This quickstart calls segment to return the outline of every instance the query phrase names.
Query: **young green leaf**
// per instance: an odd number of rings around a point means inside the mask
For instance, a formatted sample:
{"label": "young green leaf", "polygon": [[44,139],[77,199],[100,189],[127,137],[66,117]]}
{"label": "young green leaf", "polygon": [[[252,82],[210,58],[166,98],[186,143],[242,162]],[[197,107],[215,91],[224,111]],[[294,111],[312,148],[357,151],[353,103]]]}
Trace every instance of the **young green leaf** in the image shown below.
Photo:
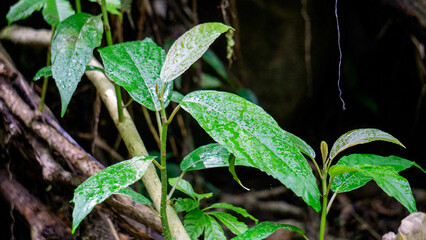
{"label": "young green leaf", "polygon": [[176,102],[176,103],[180,104],[180,103],[184,97],[184,95],[176,91],[172,91],[172,93],[170,95],[170,101]]}
{"label": "young green leaf", "polygon": [[136,156],[129,160],[124,161],[111,166],[103,170],[92,176],[75,189],[73,201],[75,205],[73,212],[73,223],[72,232],[74,232],[82,220],[89,214],[96,204],[98,204],[102,202],[111,195],[117,192],[140,179],[144,174],[147,168],[154,158],[155,157],[143,156]]}
{"label": "young green leaf", "polygon": [[184,227],[191,239],[194,240],[200,237],[204,230],[206,223],[206,219],[207,217],[204,212],[197,208],[185,215],[184,220]]}
{"label": "young green leaf", "polygon": [[351,167],[355,165],[363,164],[367,164],[379,166],[385,166],[392,167],[396,172],[402,171],[409,168],[414,165],[422,170],[415,162],[395,156],[387,156],[387,157],[371,154],[354,154],[342,157],[336,164],[337,165],[331,167],[329,172],[330,176],[335,176],[330,188],[334,191],[338,193],[351,191],[355,189],[359,188],[363,186],[372,179],[371,177],[362,173],[363,172],[352,171],[348,168],[340,167],[337,166],[342,166]]}
{"label": "young green leaf", "polygon": [[417,211],[415,201],[411,189],[407,180],[398,174],[397,170],[390,166],[385,166],[365,164],[359,164],[345,168],[350,169],[351,167],[354,171],[358,171],[364,175],[369,177],[375,181],[380,188],[384,191],[390,196],[395,198],[412,213],[413,212]]}
{"label": "young green leaf", "polygon": [[207,214],[215,217],[227,227],[228,227],[230,231],[236,235],[239,235],[245,232],[248,228],[246,224],[242,222],[238,221],[238,219],[234,216],[228,213],[216,211],[211,211],[207,213]]}
{"label": "young green leaf", "polygon": [[285,229],[285,230],[298,232],[304,236],[304,230],[292,225],[276,223],[272,222],[263,222],[249,229],[241,235],[240,235],[236,237],[232,238],[232,240],[244,240],[248,239],[253,240],[260,240],[264,239],[279,229]]}
{"label": "young green leaf", "polygon": [[218,222],[212,217],[207,215],[204,217],[205,225],[205,232],[204,239],[207,240],[226,240],[226,238],[222,229]]}
{"label": "young green leaf", "polygon": [[315,178],[309,165],[305,158],[293,142],[288,136],[285,131],[280,128],[274,119],[261,108],[254,104],[238,96],[229,93],[214,91],[196,91],[185,96],[181,103],[182,108],[191,114],[211,137],[217,142],[222,145],[235,155],[237,159],[247,159],[251,165],[279,180],[318,212],[321,208],[320,201],[320,193]]}
{"label": "young green leaf", "polygon": [[[113,13],[111,14],[121,15],[121,12],[119,10],[121,7],[121,1],[119,0],[106,0],[106,8],[108,12]],[[97,2],[97,0],[88,0],[91,2]]]}
{"label": "young green leaf", "polygon": [[[184,193],[189,196],[193,199],[196,200],[197,195],[194,191],[191,184],[187,181],[183,179],[181,179],[178,184],[176,188],[178,190]],[[171,186],[173,186],[175,185],[178,178],[169,178],[168,181]]]}
{"label": "young green leaf", "polygon": [[223,33],[233,28],[221,23],[204,23],[196,26],[186,32],[174,42],[168,53],[160,75],[163,82],[168,82],[173,80],[187,70],[193,63],[199,59],[213,42],[217,38]]}
{"label": "young green leaf", "polygon": [[127,188],[123,188],[116,193],[119,194],[125,195],[131,197],[131,198],[133,201],[141,204],[150,205],[153,203],[147,198],[141,194],[131,189]]}
{"label": "young green leaf", "polygon": [[71,16],[59,24],[52,40],[51,52],[52,58],[52,74],[60,93],[62,105],[61,116],[64,116],[67,107],[75,90],[83,75],[87,65],[92,57],[93,48],[100,46],[103,32],[103,24],[100,16],[94,16],[84,13],[80,13]]}
{"label": "young green leaf", "polygon": [[72,7],[69,1],[67,0],[45,0],[46,4],[42,11],[43,17],[48,24],[52,26],[58,26],[58,24],[70,16],[75,14],[75,12]]}
{"label": "young green leaf", "polygon": [[194,200],[191,198],[178,198],[174,204],[174,209],[175,207],[176,212],[189,212],[199,207],[199,202]]}
{"label": "young green leaf", "polygon": [[368,143],[374,141],[385,141],[397,144],[405,148],[405,146],[397,139],[391,135],[378,129],[368,128],[363,129],[358,129],[350,131],[346,133],[339,137],[333,145],[332,149],[330,151],[330,159],[334,159],[335,156],[340,152],[348,148],[359,144],[363,144]]}
{"label": "young green leaf", "polygon": [[231,174],[232,175],[234,180],[243,188],[248,191],[250,191],[250,189],[244,186],[238,177],[235,170],[235,161],[236,163],[235,157],[232,153],[229,157],[229,167],[228,169]]}
{"label": "young green leaf", "polygon": [[43,77],[48,77],[52,76],[52,67],[50,66],[46,66],[38,70],[34,77],[33,78],[34,81],[36,81],[42,78]]}
{"label": "young green leaf", "polygon": [[44,5],[46,1],[44,0],[19,0],[18,2],[11,6],[9,11],[6,16],[9,25],[13,23],[14,22],[25,19],[30,16],[33,12],[41,10]]}
{"label": "young green leaf", "polygon": [[[136,41],[123,43],[98,49],[104,64],[107,74],[113,81],[127,90],[133,99],[142,105],[153,111],[159,111],[161,107],[158,94],[157,96],[156,87],[157,83],[160,89],[163,85],[159,77],[160,71],[166,56],[164,50],[156,44],[151,39],[147,38],[142,41]],[[173,87],[173,83],[166,83],[163,98],[167,107],[171,92]]]}
{"label": "young green leaf", "polygon": [[230,204],[224,203],[215,203],[211,205],[210,206],[203,209],[205,211],[209,209],[216,208],[222,208],[234,211],[237,213],[238,213],[244,217],[249,218],[255,222],[256,224],[258,223],[258,219],[257,219],[248,213],[245,209],[240,207],[236,207]]}
{"label": "young green leaf", "polygon": [[[230,153],[226,148],[221,145],[216,143],[212,143],[204,146],[199,147],[186,156],[185,156],[180,165],[181,171],[189,171],[220,167],[229,167],[229,159]],[[236,159],[235,164],[236,165],[252,167],[248,161],[244,159]]]}

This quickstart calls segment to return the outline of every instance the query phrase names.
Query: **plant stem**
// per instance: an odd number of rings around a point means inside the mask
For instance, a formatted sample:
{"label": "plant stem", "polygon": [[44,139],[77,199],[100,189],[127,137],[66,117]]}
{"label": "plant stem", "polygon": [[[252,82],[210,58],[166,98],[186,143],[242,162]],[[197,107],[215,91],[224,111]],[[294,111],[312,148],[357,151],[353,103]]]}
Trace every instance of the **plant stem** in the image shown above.
{"label": "plant stem", "polygon": [[161,172],[161,195],[160,212],[163,231],[163,234],[166,240],[172,240],[170,229],[168,224],[167,211],[167,194],[168,184],[166,164],[166,154],[167,132],[169,123],[167,122],[166,115],[164,108],[164,102],[160,96],[161,109],[160,114],[161,112],[162,124],[160,141],[161,141],[160,147],[161,159],[161,163],[160,163],[162,167]]}
{"label": "plant stem", "polygon": [[[44,77],[41,96],[39,107],[39,110],[42,112],[44,108],[44,104],[47,91],[48,82],[49,78],[48,77]],[[46,61],[46,66],[50,66],[51,64],[51,48],[50,48],[55,31],[55,27],[53,26],[51,27],[52,35],[51,33],[50,43],[48,49]]]}
{"label": "plant stem", "polygon": [[82,9],[81,11],[81,1],[79,0],[75,0],[76,10],[77,13],[81,13]]}
{"label": "plant stem", "polygon": [[[106,0],[102,0],[101,8],[102,10],[102,15],[104,27],[107,43],[108,47],[113,45],[112,38],[111,29],[109,24],[108,15],[106,7]],[[123,110],[123,106],[121,104],[122,100],[120,86],[114,84],[117,98],[117,106],[119,119],[120,123],[124,118]]]}
{"label": "plant stem", "polygon": [[325,163],[323,171],[322,184],[323,197],[321,218],[320,231],[319,236],[319,240],[324,240],[325,236],[325,231],[326,219],[327,211],[328,193],[327,180],[328,168],[327,170],[326,165]]}

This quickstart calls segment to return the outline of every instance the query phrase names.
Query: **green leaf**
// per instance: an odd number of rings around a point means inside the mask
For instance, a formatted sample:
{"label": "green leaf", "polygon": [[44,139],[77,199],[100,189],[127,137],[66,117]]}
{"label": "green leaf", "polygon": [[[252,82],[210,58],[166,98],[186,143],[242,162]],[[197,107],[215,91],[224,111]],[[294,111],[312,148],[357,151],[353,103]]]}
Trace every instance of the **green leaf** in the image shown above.
{"label": "green leaf", "polygon": [[203,73],[201,75],[201,88],[204,89],[215,89],[221,87],[222,85],[221,81],[217,78],[209,74]]}
{"label": "green leaf", "polygon": [[251,228],[245,232],[243,234],[236,237],[232,238],[232,240],[244,240],[248,239],[253,240],[261,240],[267,237],[279,229],[285,229],[285,230],[298,232],[304,236],[304,230],[292,225],[270,222],[266,221],[259,224],[254,227]]}
{"label": "green leaf", "polygon": [[229,79],[229,78],[224,65],[223,64],[213,51],[209,50],[208,50],[203,54],[202,59],[205,61],[214,69],[219,76],[225,79]]}
{"label": "green leaf", "polygon": [[[348,168],[343,168],[346,167],[351,167],[355,165],[363,164],[367,164],[379,166],[384,166],[391,167],[398,172],[409,168],[414,165],[419,166],[414,162],[395,156],[387,156],[387,157],[371,154],[354,154],[342,157],[336,164],[330,168],[330,176],[336,176],[331,184],[331,188],[333,191],[338,193],[351,191],[355,189],[359,188],[363,186],[373,178],[360,172],[355,172]],[[342,173],[345,171],[349,171],[350,172]],[[343,167],[337,167],[342,165]]]}
{"label": "green leaf", "polygon": [[92,57],[93,48],[100,46],[103,32],[103,24],[100,16],[94,16],[84,13],[79,13],[72,16],[61,22],[58,26],[52,41],[51,53],[52,57],[52,73],[61,96],[62,107],[61,116],[63,116],[74,92],[84,73],[87,65]]}
{"label": "green leaf", "polygon": [[417,211],[414,197],[413,197],[411,189],[407,180],[398,174],[397,170],[390,166],[385,166],[365,164],[359,164],[345,168],[350,169],[351,167],[354,171],[358,171],[362,174],[369,177],[375,181],[380,188],[384,191],[390,196],[395,198],[404,206],[410,211],[410,213]]}
{"label": "green leaf", "polygon": [[[153,42],[149,37],[141,41],[136,41],[123,43],[98,49],[104,64],[107,74],[113,81],[127,90],[133,99],[142,105],[153,111],[160,111],[161,105],[156,90],[156,83],[160,91],[163,84],[159,76],[161,68],[165,59],[165,53],[163,49]],[[166,88],[164,92],[165,106],[168,104],[173,85],[171,82],[165,85]]]}
{"label": "green leaf", "polygon": [[321,209],[320,200],[320,193],[315,178],[307,161],[298,148],[288,136],[286,132],[279,127],[275,120],[260,107],[238,96],[229,93],[214,91],[196,91],[185,96],[181,103],[182,108],[191,114],[211,137],[217,142],[222,145],[235,155],[237,159],[246,159],[253,166],[277,179],[299,196],[309,205],[313,207],[317,212]]}
{"label": "green leaf", "polygon": [[190,198],[178,198],[174,204],[174,207],[177,212],[189,212],[199,207],[199,202],[194,200]]}
{"label": "green leaf", "polygon": [[244,208],[238,207],[236,207],[230,204],[224,203],[215,203],[211,205],[210,206],[203,209],[204,211],[209,209],[216,208],[222,208],[234,211],[237,213],[238,213],[244,217],[249,218],[255,222],[257,225],[258,221],[258,220],[247,212]]}
{"label": "green leaf", "polygon": [[234,180],[243,188],[248,191],[250,191],[250,189],[244,186],[238,177],[235,170],[235,161],[236,163],[235,157],[232,153],[229,157],[229,167],[228,169],[231,174],[232,175]]}
{"label": "green leaf", "polygon": [[255,104],[259,104],[258,98],[257,97],[254,92],[249,89],[245,88],[240,88],[239,90],[238,88],[237,95],[238,95],[251,102]]}
{"label": "green leaf", "polygon": [[335,156],[340,152],[348,148],[359,144],[363,144],[368,143],[374,141],[385,141],[397,144],[405,148],[405,147],[399,140],[395,138],[391,135],[378,129],[370,128],[366,128],[362,129],[358,129],[350,131],[346,133],[339,137],[333,145],[332,149],[330,151],[330,159],[334,159]]}
{"label": "green leaf", "polygon": [[316,155],[314,150],[313,150],[311,146],[308,145],[305,141],[291,133],[287,132],[284,133],[292,140],[295,145],[300,151],[313,159],[314,159]]}
{"label": "green leaf", "polygon": [[129,160],[124,161],[111,166],[103,170],[92,176],[75,189],[73,201],[75,205],[73,212],[73,223],[72,232],[74,232],[82,220],[89,214],[96,204],[101,203],[111,195],[117,192],[140,179],[144,174],[147,168],[154,158],[155,157],[143,156],[136,156]]}
{"label": "green leaf", "polygon": [[201,236],[204,230],[205,226],[205,220],[207,216],[204,213],[204,212],[199,209],[195,209],[184,216],[184,227],[191,239],[194,240]]}
{"label": "green leaf", "polygon": [[70,16],[75,14],[75,12],[72,7],[69,1],[67,0],[46,0],[46,4],[42,11],[43,17],[48,24],[52,26],[58,26],[58,24]]}
{"label": "green leaf", "polygon": [[46,66],[38,70],[34,77],[33,78],[34,81],[36,81],[42,78],[43,77],[48,77],[52,76],[52,67],[50,66]]}
{"label": "green leaf", "polygon": [[[121,1],[119,0],[107,0],[105,1],[107,5],[107,9],[120,9],[121,7]],[[92,2],[97,2],[97,0],[88,0]]]}
{"label": "green leaf", "polygon": [[160,75],[163,82],[168,82],[173,80],[187,70],[193,63],[199,59],[213,42],[217,38],[223,33],[233,28],[221,23],[204,23],[196,26],[184,33],[181,37],[177,39],[171,47],[168,53]]}
{"label": "green leaf", "polygon": [[207,215],[204,217],[205,225],[205,232],[204,239],[207,240],[226,240],[226,238],[222,229],[218,222],[212,217]]}
{"label": "green leaf", "polygon": [[[230,153],[226,148],[221,145],[216,143],[212,143],[204,146],[199,147],[186,156],[185,156],[180,165],[181,171],[189,171],[220,167],[229,167],[229,159]],[[236,159],[235,164],[236,165],[252,167],[248,161],[244,159]]]}
{"label": "green leaf", "polygon": [[133,201],[141,204],[150,205],[153,203],[147,198],[141,194],[131,189],[127,188],[123,188],[117,192],[117,194],[121,194],[129,196]]}
{"label": "green leaf", "polygon": [[172,91],[171,95],[170,96],[170,101],[172,101],[180,104],[180,103],[184,97],[184,95],[176,91]]}
{"label": "green leaf", "polygon": [[[187,181],[183,179],[181,179],[178,184],[176,188],[178,190],[184,193],[189,196],[195,200],[196,200],[197,195],[194,191],[190,183]],[[179,178],[169,178],[168,181],[171,186],[174,186]]]}
{"label": "green leaf", "polygon": [[41,9],[44,5],[46,1],[44,0],[19,0],[18,2],[11,6],[9,11],[6,16],[9,25],[13,23],[14,22],[25,19],[30,16],[33,12],[41,10]]}
{"label": "green leaf", "polygon": [[238,219],[234,216],[228,213],[216,211],[211,211],[207,213],[207,214],[215,217],[227,227],[231,230],[231,232],[237,235],[239,235],[245,232],[248,228],[246,224],[242,222],[238,221]]}

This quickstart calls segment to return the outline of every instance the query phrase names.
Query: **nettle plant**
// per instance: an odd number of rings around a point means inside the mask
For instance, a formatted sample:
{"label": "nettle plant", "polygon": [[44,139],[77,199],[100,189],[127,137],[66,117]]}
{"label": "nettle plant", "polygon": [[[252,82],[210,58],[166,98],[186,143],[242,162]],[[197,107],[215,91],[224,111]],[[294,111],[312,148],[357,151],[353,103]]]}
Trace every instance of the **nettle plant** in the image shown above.
{"label": "nettle plant", "polygon": [[[333,166],[332,163],[343,150],[353,146],[379,140],[393,143],[404,147],[401,142],[389,134],[377,129],[359,129],[351,131],[338,138],[329,152],[326,142],[321,143],[322,168],[317,164],[315,151],[303,140],[281,128],[273,118],[257,105],[239,96],[227,92],[203,90],[191,92],[185,96],[173,90],[173,82],[205,53],[211,44],[223,33],[233,31],[232,27],[219,23],[205,23],[196,26],[177,39],[167,53],[150,39],[123,43],[113,45],[107,15],[107,5],[117,1],[99,1],[102,9],[102,16],[95,16],[85,13],[74,13],[68,0],[46,0],[42,1],[22,0],[13,6],[8,14],[9,22],[17,21],[42,8],[55,10],[49,12],[61,20],[57,22],[51,45],[51,66],[43,68],[36,74],[35,79],[52,75],[60,92],[63,116],[74,92],[85,71],[92,70],[102,71],[116,86],[118,115],[123,118],[120,87],[124,88],[135,101],[156,113],[160,140],[160,163],[153,156],[137,156],[109,167],[89,178],[76,189],[74,194],[73,233],[84,218],[91,212],[93,208],[113,194],[129,195],[135,201],[149,205],[153,204],[149,199],[127,187],[142,178],[152,162],[161,172],[161,197],[160,206],[154,206],[159,210],[165,238],[172,239],[166,209],[172,205],[177,212],[184,213],[184,226],[190,238],[195,239],[204,234],[204,239],[226,239],[221,223],[237,236],[232,239],[263,239],[280,228],[298,232],[305,238],[304,231],[294,226],[271,222],[260,222],[244,209],[224,203],[214,203],[205,208],[200,209],[200,201],[213,195],[195,193],[190,183],[183,179],[184,174],[190,171],[221,167],[227,167],[235,180],[244,188],[235,171],[235,166],[252,167],[264,172],[281,182],[321,215],[319,239],[324,239],[327,213],[337,194],[360,188],[372,180],[390,196],[396,199],[411,212],[416,212],[416,205],[408,181],[397,173],[414,165],[423,171],[415,162],[394,156],[387,157],[370,154],[353,154],[341,157]],[[189,113],[216,142],[198,148],[184,158],[180,165],[182,173],[178,178],[167,179],[166,146],[168,128],[180,108]],[[97,49],[102,59],[104,68],[88,66],[93,50],[100,46],[104,31],[109,46]],[[214,210],[219,208],[230,210],[254,221],[255,226],[250,229],[236,217],[226,212]],[[312,161],[319,176],[320,188],[307,159]],[[179,105],[167,115],[166,109],[171,100]],[[189,198],[172,198],[176,189],[186,194]],[[72,9],[64,20],[59,18],[61,11]],[[228,44],[232,44],[232,39],[228,39]],[[329,199],[332,190],[333,196]]]}

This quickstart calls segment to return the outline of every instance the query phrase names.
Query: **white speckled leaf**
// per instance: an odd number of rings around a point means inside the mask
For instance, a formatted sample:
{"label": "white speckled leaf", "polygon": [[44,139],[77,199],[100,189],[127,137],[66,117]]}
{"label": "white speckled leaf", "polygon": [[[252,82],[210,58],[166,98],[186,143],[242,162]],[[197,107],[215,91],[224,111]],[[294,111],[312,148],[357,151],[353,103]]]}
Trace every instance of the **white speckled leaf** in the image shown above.
{"label": "white speckled leaf", "polygon": [[120,162],[105,169],[92,176],[75,189],[73,201],[75,205],[73,212],[73,223],[72,232],[74,232],[80,223],[92,210],[94,206],[102,202],[110,196],[140,179],[144,174],[147,168],[154,158],[155,157],[143,156],[136,156],[129,160]]}
{"label": "white speckled leaf", "polygon": [[18,2],[11,6],[9,11],[6,16],[9,25],[16,21],[25,19],[30,16],[33,12],[41,10],[45,3],[45,0],[19,0]]}
{"label": "white speckled leaf", "polygon": [[248,239],[253,240],[261,240],[266,238],[277,230],[279,229],[283,229],[289,231],[293,231],[298,232],[304,236],[305,231],[295,226],[291,225],[272,222],[269,222],[265,221],[267,222],[262,222],[259,224],[249,229],[241,235],[240,235],[236,237],[232,238],[232,240],[244,240]]}
{"label": "white speckled leaf", "polygon": [[318,211],[320,210],[320,193],[315,178],[309,165],[305,158],[293,142],[288,136],[285,131],[280,128],[274,119],[261,108],[254,104],[238,96],[229,93],[214,91],[196,91],[185,96],[181,103],[182,108],[189,112],[215,141],[222,145],[235,155],[237,159],[246,159],[253,166],[277,179],[303,199],[306,203]]}
{"label": "white speckled leaf", "polygon": [[60,93],[62,106],[61,116],[63,116],[74,92],[84,73],[86,66],[89,62],[92,56],[93,49],[101,44],[101,42],[103,31],[103,24],[100,16],[94,16],[84,13],[80,13],[71,16],[59,24],[52,40],[51,52],[52,58],[52,74]]}
{"label": "white speckled leaf", "polygon": [[295,145],[300,151],[313,159],[314,159],[316,155],[314,150],[313,150],[311,146],[308,145],[305,141],[291,133],[287,132],[284,133],[292,140]]}
{"label": "white speckled leaf", "polygon": [[359,144],[363,144],[368,143],[374,141],[385,141],[394,143],[404,147],[404,145],[397,139],[391,135],[378,129],[370,128],[365,128],[363,129],[358,129],[350,131],[346,133],[339,137],[333,145],[332,149],[330,151],[330,159],[334,159],[335,156],[340,152],[348,148]]}
{"label": "white speckled leaf", "polygon": [[[147,38],[142,41],[136,41],[123,43],[98,49],[100,53],[107,73],[110,78],[119,85],[126,89],[134,100],[144,106],[153,111],[159,111],[161,107],[156,90],[156,84],[161,88],[163,84],[160,78],[160,71],[166,56],[164,50],[156,44],[151,39]],[[168,104],[171,93],[174,84],[170,82],[165,85],[166,88],[164,92],[165,108]]]}
{"label": "white speckled leaf", "polygon": [[48,24],[52,26],[58,26],[59,23],[75,13],[75,12],[72,7],[72,6],[68,0],[46,0],[46,4],[42,11],[43,17]]}
{"label": "white speckled leaf", "polygon": [[171,47],[168,53],[160,75],[163,82],[168,82],[173,80],[187,70],[193,63],[199,59],[213,42],[223,33],[232,28],[221,23],[204,23],[196,26],[184,33],[181,37],[177,39]]}

